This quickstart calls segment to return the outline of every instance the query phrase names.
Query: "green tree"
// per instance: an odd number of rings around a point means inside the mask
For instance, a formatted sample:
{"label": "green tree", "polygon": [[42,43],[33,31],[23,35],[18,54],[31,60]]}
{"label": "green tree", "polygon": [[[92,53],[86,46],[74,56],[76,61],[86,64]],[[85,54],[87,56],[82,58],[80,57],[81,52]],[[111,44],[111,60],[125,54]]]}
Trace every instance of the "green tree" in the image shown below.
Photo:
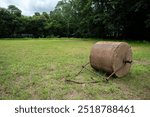
{"label": "green tree", "polygon": [[12,22],[13,18],[9,11],[8,10],[4,8],[0,8],[0,37],[10,37],[11,33],[10,28],[12,26]]}
{"label": "green tree", "polygon": [[70,36],[79,37],[88,37],[111,38],[123,38],[128,39],[126,38],[143,39],[150,39],[149,31],[150,32],[150,0],[83,0],[63,0],[59,1],[54,10],[49,13],[44,12],[41,14],[37,11],[32,17],[26,17],[21,15],[21,11],[16,6],[12,5],[8,6],[8,9],[0,8],[0,37],[7,37],[16,36],[22,34],[32,34],[36,37],[58,36],[61,37],[72,37]]}
{"label": "green tree", "polygon": [[41,16],[34,15],[34,16],[30,18],[27,29],[28,29],[28,33],[31,34],[35,35],[33,36],[36,37],[44,37],[44,30],[46,19],[44,16],[40,15]]}
{"label": "green tree", "polygon": [[21,17],[21,10],[19,9],[14,5],[9,5],[8,7],[8,11],[12,14],[17,15],[15,16]]}

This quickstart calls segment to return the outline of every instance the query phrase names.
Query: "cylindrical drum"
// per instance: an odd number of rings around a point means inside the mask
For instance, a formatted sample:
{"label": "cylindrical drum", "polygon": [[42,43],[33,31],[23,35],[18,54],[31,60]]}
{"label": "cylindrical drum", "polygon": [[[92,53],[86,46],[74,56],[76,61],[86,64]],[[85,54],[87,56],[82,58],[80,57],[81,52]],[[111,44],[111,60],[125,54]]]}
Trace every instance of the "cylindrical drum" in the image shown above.
{"label": "cylindrical drum", "polygon": [[91,67],[92,67],[97,70],[101,70],[106,72],[110,74],[114,72],[117,77],[122,77],[126,75],[129,71],[131,66],[132,58],[132,51],[130,46],[125,42],[98,42],[92,47],[90,55],[90,61]]}

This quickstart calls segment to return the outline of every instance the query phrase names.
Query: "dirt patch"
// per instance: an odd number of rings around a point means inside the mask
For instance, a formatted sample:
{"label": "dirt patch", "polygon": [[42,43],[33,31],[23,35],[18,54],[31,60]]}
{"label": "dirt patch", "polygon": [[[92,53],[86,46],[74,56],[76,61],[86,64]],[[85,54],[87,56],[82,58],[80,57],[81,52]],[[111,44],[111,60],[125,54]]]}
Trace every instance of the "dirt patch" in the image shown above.
{"label": "dirt patch", "polygon": [[149,65],[150,63],[150,61],[149,60],[145,60],[139,61],[140,60],[135,60],[134,59],[133,64],[138,64],[145,65]]}
{"label": "dirt patch", "polygon": [[71,91],[64,96],[64,99],[74,100],[75,99],[82,99],[80,98],[84,97],[82,93],[75,91],[77,90],[73,90]]}
{"label": "dirt patch", "polygon": [[126,84],[121,83],[120,81],[116,81],[116,82],[118,86],[119,90],[121,90],[121,94],[120,94],[123,99],[132,99],[130,100],[135,99],[142,99],[138,96],[137,92],[135,92]]}

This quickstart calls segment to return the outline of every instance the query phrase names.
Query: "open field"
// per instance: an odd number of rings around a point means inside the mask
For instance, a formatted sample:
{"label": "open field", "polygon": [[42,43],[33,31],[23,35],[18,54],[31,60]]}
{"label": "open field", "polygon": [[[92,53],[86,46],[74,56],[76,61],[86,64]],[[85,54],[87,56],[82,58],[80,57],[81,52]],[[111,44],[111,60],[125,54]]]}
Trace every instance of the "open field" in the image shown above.
{"label": "open field", "polygon": [[[108,83],[103,82],[103,73],[101,78],[85,70],[77,78],[75,75],[81,68],[81,66],[89,61],[89,55],[91,47],[98,40],[84,39],[58,39],[44,40],[40,39],[36,40],[32,39],[30,40],[0,40],[0,99],[95,99],[150,99],[150,43],[146,42],[129,42],[132,47],[133,53],[133,64],[130,73],[126,76],[122,78],[114,78]],[[71,79],[83,81],[91,81],[91,76],[96,80],[100,80],[100,82],[96,84],[84,84],[66,83],[64,79]]]}

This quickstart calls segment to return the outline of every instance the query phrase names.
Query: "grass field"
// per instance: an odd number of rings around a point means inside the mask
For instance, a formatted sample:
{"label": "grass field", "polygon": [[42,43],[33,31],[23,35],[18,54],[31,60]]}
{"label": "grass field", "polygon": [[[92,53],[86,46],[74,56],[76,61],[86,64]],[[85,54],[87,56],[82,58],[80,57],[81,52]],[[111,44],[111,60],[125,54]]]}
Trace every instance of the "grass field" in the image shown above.
{"label": "grass field", "polygon": [[[132,46],[133,54],[133,64],[129,74],[122,78],[116,78],[112,79],[109,83],[103,82],[103,73],[101,78],[85,70],[76,78],[75,75],[81,68],[81,66],[89,61],[89,56],[92,45],[99,40],[83,39],[58,39],[44,40],[40,39],[36,40],[32,39],[31,40],[0,40],[0,99],[95,99],[150,99],[150,43],[146,42],[128,42]],[[100,80],[100,82],[95,84],[81,84],[69,83],[65,82],[65,79],[71,79],[83,81],[91,81],[91,76],[96,80]]]}

